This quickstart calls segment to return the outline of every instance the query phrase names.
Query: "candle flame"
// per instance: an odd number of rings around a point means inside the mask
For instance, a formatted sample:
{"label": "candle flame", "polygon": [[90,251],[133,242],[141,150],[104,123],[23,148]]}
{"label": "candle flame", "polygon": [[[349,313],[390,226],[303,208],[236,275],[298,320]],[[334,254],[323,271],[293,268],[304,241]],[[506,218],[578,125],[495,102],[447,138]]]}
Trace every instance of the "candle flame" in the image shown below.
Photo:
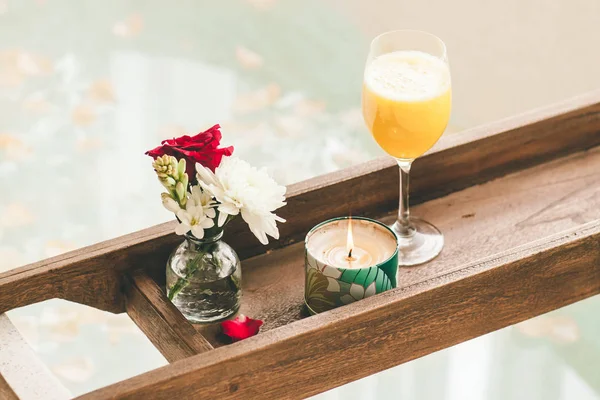
{"label": "candle flame", "polygon": [[353,237],[352,230],[352,225],[351,218],[348,219],[347,241],[346,249],[348,252],[348,258],[352,258],[352,251],[354,247]]}

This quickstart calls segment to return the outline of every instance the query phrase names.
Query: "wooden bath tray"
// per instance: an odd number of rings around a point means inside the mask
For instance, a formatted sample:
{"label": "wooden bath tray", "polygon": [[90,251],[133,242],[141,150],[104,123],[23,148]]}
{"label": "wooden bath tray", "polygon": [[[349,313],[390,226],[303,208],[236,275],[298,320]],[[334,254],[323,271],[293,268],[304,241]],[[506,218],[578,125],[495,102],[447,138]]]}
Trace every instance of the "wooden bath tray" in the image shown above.
{"label": "wooden bath tray", "polygon": [[[167,255],[182,239],[174,234],[171,222],[0,274],[0,312],[52,298],[66,299],[116,313],[127,312],[171,364],[81,396],[85,399],[131,398],[200,399],[257,398],[266,399],[303,398],[600,293],[600,92],[595,92],[544,109],[443,138],[437,146],[414,164],[411,194],[413,213],[435,223],[445,235],[446,244],[441,256],[426,265],[399,269],[399,288],[310,318],[303,309],[304,268],[302,239],[314,224],[329,218],[351,213],[392,221],[398,202],[398,169],[392,161],[383,159],[289,186],[287,207],[280,214],[289,221],[281,226],[281,239],[265,249],[240,223],[229,228],[225,240],[235,248],[243,260],[243,313],[266,321],[259,335],[237,343],[224,345],[216,327],[193,326],[168,302],[161,288]],[[0,393],[12,393],[10,383],[0,378]]]}

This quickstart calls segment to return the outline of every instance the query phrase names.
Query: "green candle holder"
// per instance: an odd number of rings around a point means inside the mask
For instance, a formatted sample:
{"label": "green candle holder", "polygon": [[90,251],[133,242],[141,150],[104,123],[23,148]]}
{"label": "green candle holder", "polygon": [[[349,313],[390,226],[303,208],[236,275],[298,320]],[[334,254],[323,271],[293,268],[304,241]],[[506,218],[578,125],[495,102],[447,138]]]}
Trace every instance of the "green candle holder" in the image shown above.
{"label": "green candle holder", "polygon": [[309,249],[308,243],[313,233],[329,224],[335,223],[341,220],[347,220],[351,217],[340,217],[322,222],[311,229],[308,233],[305,240],[305,303],[310,313],[315,314],[330,310],[397,287],[398,253],[396,236],[390,228],[378,221],[362,217],[352,217],[352,221],[376,224],[381,231],[388,233],[396,245],[392,255],[384,261],[368,267],[358,268],[344,268],[337,266],[331,266],[318,259]]}

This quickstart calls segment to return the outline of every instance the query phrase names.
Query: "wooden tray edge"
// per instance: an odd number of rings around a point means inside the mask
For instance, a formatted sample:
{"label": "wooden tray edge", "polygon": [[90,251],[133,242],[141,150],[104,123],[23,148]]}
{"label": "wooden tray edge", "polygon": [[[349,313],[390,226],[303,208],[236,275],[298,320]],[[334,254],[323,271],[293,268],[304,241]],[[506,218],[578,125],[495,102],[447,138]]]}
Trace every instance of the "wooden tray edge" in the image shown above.
{"label": "wooden tray edge", "polygon": [[[441,349],[569,304],[575,301],[600,293],[600,219],[575,228],[478,261],[439,277],[401,289],[396,289],[332,311],[301,320],[240,342],[189,358],[85,395],[80,399],[129,398],[165,398],[184,394],[196,398],[248,398],[262,394],[270,398],[300,398],[318,393]],[[290,384],[295,391],[290,395]]]}

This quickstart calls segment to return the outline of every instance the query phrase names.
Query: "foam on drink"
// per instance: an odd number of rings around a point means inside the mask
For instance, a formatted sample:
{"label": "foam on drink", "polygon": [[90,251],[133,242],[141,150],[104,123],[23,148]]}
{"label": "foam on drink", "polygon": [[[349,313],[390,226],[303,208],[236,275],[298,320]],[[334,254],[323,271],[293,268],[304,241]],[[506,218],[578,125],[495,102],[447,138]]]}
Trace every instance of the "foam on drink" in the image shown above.
{"label": "foam on drink", "polygon": [[398,51],[385,54],[374,59],[365,71],[365,83],[370,89],[383,97],[400,101],[421,101],[433,98],[441,95],[449,89],[450,81],[450,75],[447,65],[440,59],[432,55],[419,51]]}

